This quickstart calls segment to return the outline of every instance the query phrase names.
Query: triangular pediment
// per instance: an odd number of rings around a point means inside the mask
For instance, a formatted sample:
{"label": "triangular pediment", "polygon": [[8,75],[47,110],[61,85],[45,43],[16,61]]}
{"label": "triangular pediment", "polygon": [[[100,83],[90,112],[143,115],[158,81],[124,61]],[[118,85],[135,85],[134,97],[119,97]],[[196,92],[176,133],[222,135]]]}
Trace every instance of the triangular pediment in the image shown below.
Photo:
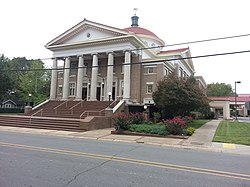
{"label": "triangular pediment", "polygon": [[120,29],[101,24],[84,19],[83,21],[73,27],[57,37],[48,43],[47,43],[46,47],[54,46],[55,45],[73,44],[87,42],[96,41],[111,38],[127,35],[129,34],[121,29]]}

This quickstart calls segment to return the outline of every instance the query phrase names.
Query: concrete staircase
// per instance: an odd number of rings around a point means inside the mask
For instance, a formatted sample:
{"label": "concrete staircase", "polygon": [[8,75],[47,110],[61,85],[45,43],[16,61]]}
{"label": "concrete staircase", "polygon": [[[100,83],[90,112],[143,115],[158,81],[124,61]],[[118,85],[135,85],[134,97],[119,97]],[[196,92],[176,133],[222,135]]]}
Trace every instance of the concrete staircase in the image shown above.
{"label": "concrete staircase", "polygon": [[73,131],[77,132],[84,131],[84,130],[80,128],[80,120],[78,119],[66,119],[54,118],[40,117],[20,116],[10,116],[0,115],[0,125],[3,126],[8,126],[19,127],[30,128],[45,129],[56,130]]}
{"label": "concrete staircase", "polygon": [[[95,128],[100,128],[105,122],[104,118],[102,119],[99,118],[105,116],[105,109],[111,104],[107,101],[77,101],[69,100],[65,101],[50,101],[42,105],[34,110],[28,115],[24,116],[25,115],[19,116],[0,116],[0,126],[8,126],[23,127],[45,129],[61,130],[72,131],[84,131],[91,128],[92,125],[94,129]],[[93,124],[95,123],[87,120],[93,120],[93,118],[85,118],[93,116],[98,117],[99,122],[98,123],[99,125]],[[112,103],[115,105],[115,102]]]}
{"label": "concrete staircase", "polygon": [[67,100],[69,101],[50,101],[33,111],[30,115],[33,116],[49,117],[62,118],[66,118],[83,119],[84,117],[91,116],[102,116],[106,115],[104,110],[108,107],[109,103],[108,101],[73,101]]}

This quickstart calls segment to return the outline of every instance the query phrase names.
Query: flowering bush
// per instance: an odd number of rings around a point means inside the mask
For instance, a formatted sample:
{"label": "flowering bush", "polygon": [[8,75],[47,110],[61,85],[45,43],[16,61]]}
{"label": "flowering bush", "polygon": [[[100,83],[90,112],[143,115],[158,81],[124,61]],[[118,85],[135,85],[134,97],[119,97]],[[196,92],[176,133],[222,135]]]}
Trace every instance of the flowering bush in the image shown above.
{"label": "flowering bush", "polygon": [[128,130],[129,124],[130,124],[130,120],[129,116],[124,113],[117,113],[119,114],[115,114],[112,118],[112,119],[114,122],[114,126],[117,131]]}
{"label": "flowering bush", "polygon": [[193,120],[192,116],[185,116],[181,118],[188,124],[193,121]]}
{"label": "flowering bush", "polygon": [[178,116],[171,119],[163,120],[164,126],[165,124],[166,129],[170,134],[177,135],[181,135],[185,132],[183,131],[187,124],[187,122],[183,120],[180,116]]}
{"label": "flowering bush", "polygon": [[143,114],[144,113],[138,112],[134,113],[130,113],[129,116],[131,124],[143,124],[145,122],[145,118]]}

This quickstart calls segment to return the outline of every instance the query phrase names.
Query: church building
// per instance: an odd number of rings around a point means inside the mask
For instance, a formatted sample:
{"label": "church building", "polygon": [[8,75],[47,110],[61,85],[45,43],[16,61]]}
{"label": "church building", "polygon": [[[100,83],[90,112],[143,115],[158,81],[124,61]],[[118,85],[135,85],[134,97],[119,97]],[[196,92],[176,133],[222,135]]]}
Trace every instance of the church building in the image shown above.
{"label": "church building", "polygon": [[[193,76],[195,72],[192,59],[186,58],[191,56],[189,48],[184,48],[172,50],[164,50],[165,42],[154,33],[146,29],[138,26],[139,17],[135,14],[131,19],[132,23],[130,27],[122,29],[91,21],[86,19],[71,28],[47,43],[45,47],[53,52],[53,61],[50,96],[50,100],[67,100],[106,101],[115,100],[119,98],[128,104],[136,104],[140,105],[149,104],[154,104],[152,94],[157,86],[157,82],[161,80],[170,73],[176,73],[180,77],[186,77]],[[205,88],[206,84],[204,80],[199,78],[199,85]]]}

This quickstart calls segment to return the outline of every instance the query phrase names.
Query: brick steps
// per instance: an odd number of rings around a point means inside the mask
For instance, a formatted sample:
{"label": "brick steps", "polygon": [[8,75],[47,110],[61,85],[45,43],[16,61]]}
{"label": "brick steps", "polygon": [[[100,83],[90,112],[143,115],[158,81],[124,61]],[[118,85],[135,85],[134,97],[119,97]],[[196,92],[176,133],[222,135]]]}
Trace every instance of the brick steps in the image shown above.
{"label": "brick steps", "polygon": [[31,117],[17,116],[0,116],[0,125],[3,126],[10,126],[17,127],[32,128],[43,129],[58,130],[71,131],[80,132],[85,130],[80,129],[79,124],[80,124],[80,120],[62,119],[56,118],[58,119],[52,118],[41,118],[35,117],[29,118]]}
{"label": "brick steps", "polygon": [[[85,112],[87,113],[82,116],[82,118],[83,118],[87,116],[104,116],[104,111],[103,113],[99,113],[99,111],[103,110],[108,107],[109,103],[108,101],[76,101],[68,100],[67,102],[63,101],[50,101],[33,111],[31,115],[36,116],[50,117],[67,118],[71,118],[80,119],[80,116]],[[42,113],[41,111],[42,108]]]}

